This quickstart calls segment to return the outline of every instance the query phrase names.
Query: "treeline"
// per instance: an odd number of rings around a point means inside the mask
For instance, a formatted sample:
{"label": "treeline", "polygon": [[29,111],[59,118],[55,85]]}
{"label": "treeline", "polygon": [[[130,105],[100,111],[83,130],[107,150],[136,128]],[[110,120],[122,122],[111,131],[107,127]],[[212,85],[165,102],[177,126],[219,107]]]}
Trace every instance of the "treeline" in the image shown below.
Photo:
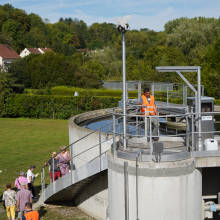
{"label": "treeline", "polygon": [[[57,23],[51,24],[47,19],[43,21],[38,15],[32,13],[28,14],[22,10],[13,8],[11,4],[6,4],[0,7],[0,43],[8,44],[18,52],[26,47],[47,47],[52,49],[56,54],[33,56],[18,61],[10,66],[9,73],[17,80],[16,83],[24,84],[26,88],[42,88],[60,85],[75,86],[97,88],[102,80],[122,80],[122,67],[121,36],[115,28],[115,24],[105,23],[95,23],[88,27],[84,21],[70,18],[60,18]],[[220,19],[200,17],[190,19],[188,18],[180,18],[169,21],[164,25],[164,31],[158,32],[144,28],[137,30],[131,30],[126,33],[126,56],[127,60],[126,64],[127,80],[167,81],[168,82],[183,82],[175,73],[158,73],[155,69],[156,66],[202,66],[202,84],[205,85],[205,94],[216,98],[220,98],[220,91],[218,85],[220,81],[219,67],[220,59]],[[183,73],[191,83],[196,84],[196,73]],[[78,53],[76,49],[82,49],[89,48],[89,50],[102,49],[105,45],[105,50],[99,50],[95,53],[87,52],[85,49]],[[57,58],[57,63],[51,61]],[[98,85],[94,81],[99,82]]]}

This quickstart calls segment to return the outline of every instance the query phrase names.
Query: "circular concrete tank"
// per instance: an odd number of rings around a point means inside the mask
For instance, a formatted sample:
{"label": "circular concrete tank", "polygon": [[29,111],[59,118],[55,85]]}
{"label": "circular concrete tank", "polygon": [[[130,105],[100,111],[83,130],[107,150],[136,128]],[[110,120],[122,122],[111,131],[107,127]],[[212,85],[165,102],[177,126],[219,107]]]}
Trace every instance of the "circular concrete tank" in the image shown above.
{"label": "circular concrete tank", "polygon": [[[180,161],[158,163],[142,162],[138,162],[138,212],[139,214],[138,219],[143,220],[169,220],[173,219],[178,220],[202,220],[202,176],[201,171],[195,168],[194,159],[192,158]],[[136,162],[115,157],[112,154],[109,150],[108,155],[108,186],[109,194],[108,192],[109,204],[109,219],[114,220],[125,219],[125,200],[124,169],[124,162],[128,162],[128,186],[128,207],[129,219],[137,219],[136,210],[137,212],[136,201]]]}

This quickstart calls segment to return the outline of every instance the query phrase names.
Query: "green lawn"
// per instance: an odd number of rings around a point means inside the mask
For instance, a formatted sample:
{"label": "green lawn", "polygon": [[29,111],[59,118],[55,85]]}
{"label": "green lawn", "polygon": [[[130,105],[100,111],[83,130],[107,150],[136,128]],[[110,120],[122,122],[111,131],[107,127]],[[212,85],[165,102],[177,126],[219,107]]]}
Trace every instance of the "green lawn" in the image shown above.
{"label": "green lawn", "polygon": [[[54,151],[59,152],[59,147],[63,145],[68,146],[68,120],[57,120],[31,119],[26,119],[22,118],[16,119],[6,119],[0,118],[0,170],[2,170],[2,174],[0,174],[0,196],[6,188],[5,186],[8,181],[14,185],[15,180],[19,175],[19,171],[23,170],[26,173],[32,163],[36,166],[34,173],[39,173],[39,175],[36,179],[34,184],[37,192],[39,192],[41,187],[40,182],[41,177],[40,172],[45,162],[47,162],[51,156],[53,150]],[[49,177],[48,180],[49,183]]]}

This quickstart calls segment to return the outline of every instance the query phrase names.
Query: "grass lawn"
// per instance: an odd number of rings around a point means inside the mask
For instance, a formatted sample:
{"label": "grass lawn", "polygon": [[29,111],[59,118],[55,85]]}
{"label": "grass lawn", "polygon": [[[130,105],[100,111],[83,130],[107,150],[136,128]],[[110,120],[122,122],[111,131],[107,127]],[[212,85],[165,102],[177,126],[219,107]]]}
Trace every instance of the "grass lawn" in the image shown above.
{"label": "grass lawn", "polygon": [[[27,119],[23,118],[15,119],[7,119],[0,118],[0,170],[2,170],[2,174],[0,174],[0,196],[2,196],[2,192],[6,190],[5,186],[8,181],[14,186],[15,179],[19,176],[19,171],[23,170],[26,173],[32,163],[36,166],[34,173],[39,173],[39,175],[36,179],[34,184],[37,194],[41,188],[40,180],[41,176],[40,173],[44,163],[48,161],[53,151],[59,152],[59,147],[63,145],[67,146],[69,142],[68,120],[57,120],[31,119]],[[49,177],[47,181],[49,184]],[[0,205],[2,206],[2,202]]]}

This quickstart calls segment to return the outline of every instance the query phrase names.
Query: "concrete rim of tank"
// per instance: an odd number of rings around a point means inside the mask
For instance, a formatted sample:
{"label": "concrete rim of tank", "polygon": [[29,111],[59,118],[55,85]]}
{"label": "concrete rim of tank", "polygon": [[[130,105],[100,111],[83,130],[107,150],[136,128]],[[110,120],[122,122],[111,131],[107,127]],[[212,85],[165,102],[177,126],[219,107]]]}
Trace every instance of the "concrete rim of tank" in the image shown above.
{"label": "concrete rim of tank", "polygon": [[[168,149],[164,149],[164,154],[162,154],[161,161],[162,162],[171,162],[189,159],[190,158],[192,157],[192,153],[187,151],[181,150],[172,151]],[[116,144],[116,153],[116,157],[123,159],[135,161],[137,152],[139,149],[135,151],[129,152],[131,151],[127,151],[121,150],[119,149],[119,145],[122,143],[119,141],[117,141]],[[150,162],[154,160],[155,160],[155,156],[153,153],[152,157],[148,154],[143,152],[141,158],[142,156],[141,161],[144,162]],[[127,145],[137,142],[146,142],[146,138],[134,138],[130,139],[127,139]],[[113,143],[111,146],[111,152],[113,155]]]}
{"label": "concrete rim of tank", "polygon": [[[91,111],[79,114],[69,119],[69,125],[73,127],[77,127],[77,129],[86,130],[94,131],[94,130],[87,128],[82,127],[78,125],[80,123],[86,120],[91,119],[97,117],[103,116],[108,114],[109,116],[109,111],[108,113],[109,108],[107,109],[103,109]],[[104,131],[103,133],[105,133]]]}

